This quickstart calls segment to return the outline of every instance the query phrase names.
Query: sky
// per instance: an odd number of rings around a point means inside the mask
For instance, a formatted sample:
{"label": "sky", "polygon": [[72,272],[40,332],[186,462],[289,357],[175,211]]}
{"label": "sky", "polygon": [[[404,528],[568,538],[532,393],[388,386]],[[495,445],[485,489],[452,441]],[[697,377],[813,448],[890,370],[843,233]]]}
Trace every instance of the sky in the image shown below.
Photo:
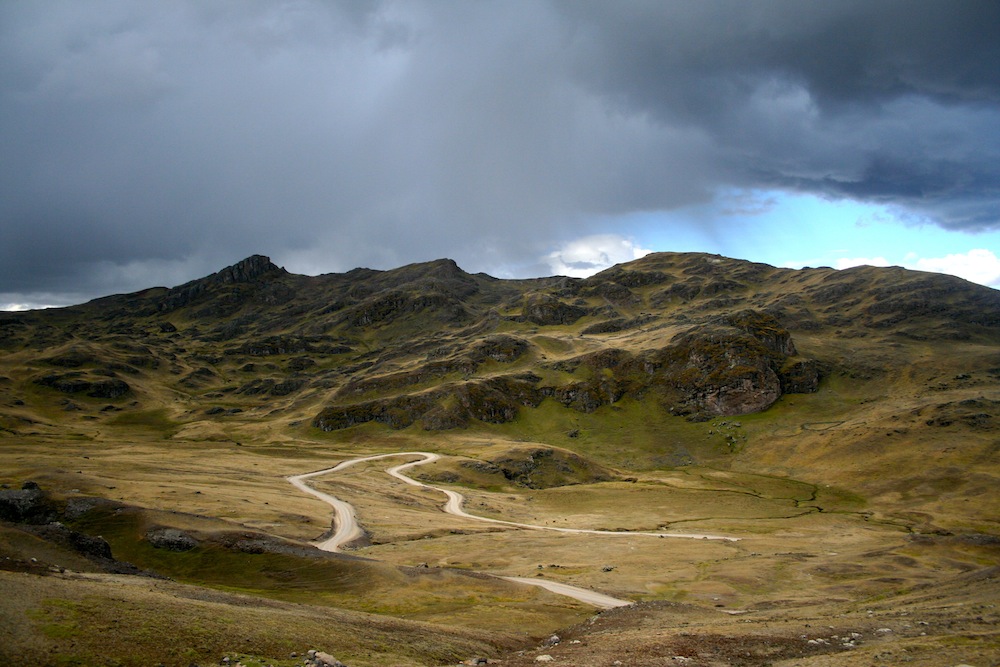
{"label": "sky", "polygon": [[184,283],[258,253],[293,272],[313,275],[362,267],[385,269],[449,256],[466,270],[504,277],[583,276],[652,251],[700,251],[788,267],[872,264],[945,272],[1000,289],[1000,4],[992,0],[836,0],[620,0],[371,0],[6,0],[0,3],[0,310],[66,305],[109,294]]}

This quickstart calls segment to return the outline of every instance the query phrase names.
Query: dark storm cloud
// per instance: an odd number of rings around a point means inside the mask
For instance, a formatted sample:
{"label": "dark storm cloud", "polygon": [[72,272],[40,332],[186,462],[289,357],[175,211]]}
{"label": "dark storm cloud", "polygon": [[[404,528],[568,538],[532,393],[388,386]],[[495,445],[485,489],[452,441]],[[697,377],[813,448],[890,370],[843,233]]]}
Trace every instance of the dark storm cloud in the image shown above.
{"label": "dark storm cloud", "polygon": [[1000,4],[993,2],[864,1],[858,2],[719,2],[667,5],[657,2],[631,4],[625,13],[605,2],[559,4],[580,33],[589,36],[594,47],[578,61],[578,73],[597,93],[617,98],[626,110],[649,113],[662,124],[690,127],[708,133],[732,170],[729,175],[737,184],[795,188],[902,204],[920,209],[943,225],[994,228],[997,224],[1000,133]]}
{"label": "dark storm cloud", "polygon": [[957,229],[996,228],[1000,198],[1000,5],[994,2],[552,2],[137,2],[70,0],[0,3],[0,301],[43,292],[91,295],[185,281],[258,251],[299,271],[344,270],[359,265],[385,267],[449,255],[471,270],[532,273],[553,245],[576,235],[611,231],[590,223],[637,211],[667,210],[707,200],[720,188],[777,188],[896,204],[918,217]]}

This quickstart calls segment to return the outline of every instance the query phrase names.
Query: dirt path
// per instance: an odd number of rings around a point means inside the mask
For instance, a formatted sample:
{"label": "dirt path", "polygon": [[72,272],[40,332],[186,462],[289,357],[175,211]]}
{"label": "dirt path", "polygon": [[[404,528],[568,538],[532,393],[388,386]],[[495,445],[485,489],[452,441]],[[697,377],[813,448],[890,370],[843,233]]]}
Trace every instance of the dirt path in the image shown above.
{"label": "dirt path", "polygon": [[606,609],[632,605],[630,601],[614,598],[594,591],[566,584],[552,581],[537,579],[502,576],[498,578],[514,582],[543,588],[557,594],[569,597],[592,605],[599,608]]}
{"label": "dirt path", "polygon": [[[404,464],[387,469],[388,474],[410,485],[434,490],[445,494],[449,498],[443,509],[447,513],[474,520],[533,530],[542,530],[567,533],[590,534],[620,536],[647,536],[661,538],[678,538],[735,541],[739,538],[705,534],[628,531],[614,531],[566,528],[520,523],[478,516],[466,512],[463,508],[465,499],[463,495],[454,491],[425,484],[402,474],[402,471],[419,465],[423,465],[439,459],[440,455],[424,452],[407,452],[395,454],[399,456],[405,455],[424,456],[424,459]],[[380,456],[354,460],[354,462],[376,458],[382,458],[387,455]]]}
{"label": "dirt path", "polygon": [[[335,511],[335,532],[327,539],[312,543],[322,550],[334,552],[340,551],[341,546],[349,543],[362,536],[363,532],[357,521],[353,505],[313,488],[306,483],[308,479],[340,471],[359,463],[393,457],[418,456],[422,459],[387,468],[387,474],[409,485],[433,490],[446,494],[447,502],[442,509],[447,513],[473,520],[532,530],[543,530],[566,533],[576,533],[615,536],[647,536],[659,538],[679,538],[735,541],[739,538],[702,534],[688,534],[653,532],[608,531],[554,527],[513,522],[468,514],[463,508],[465,497],[458,492],[425,484],[403,474],[404,470],[440,459],[440,455],[426,452],[397,452],[345,460],[336,466],[287,478],[295,487],[331,505]],[[551,581],[512,577],[498,577],[509,581],[541,587],[558,594],[567,596],[601,608],[624,606],[632,603],[585,589]]]}

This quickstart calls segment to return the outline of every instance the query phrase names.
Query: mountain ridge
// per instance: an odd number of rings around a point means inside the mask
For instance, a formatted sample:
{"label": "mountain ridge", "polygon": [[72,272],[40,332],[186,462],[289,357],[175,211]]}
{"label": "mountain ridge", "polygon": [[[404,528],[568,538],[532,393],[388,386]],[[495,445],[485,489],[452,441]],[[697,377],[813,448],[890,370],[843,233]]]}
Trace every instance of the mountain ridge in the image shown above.
{"label": "mountain ridge", "polygon": [[[467,424],[471,414],[513,420],[521,407],[536,407],[546,398],[588,412],[621,399],[653,392],[671,413],[703,419],[716,415],[739,415],[763,410],[787,393],[817,390],[822,370],[836,367],[836,361],[799,355],[792,337],[823,332],[845,340],[881,335],[914,340],[996,340],[1000,325],[1000,292],[947,276],[917,273],[897,268],[811,269],[793,270],[698,253],[656,253],[585,278],[555,277],[509,281],[463,271],[453,260],[442,259],[381,271],[361,269],[312,277],[292,274],[257,254],[203,278],[180,285],[103,298],[75,307],[0,317],[12,333],[17,322],[56,320],[85,314],[95,322],[108,322],[104,336],[122,330],[126,321],[149,320],[144,334],[189,338],[194,345],[222,346],[222,358],[249,360],[291,354],[352,355],[356,363],[328,369],[317,380],[315,360],[303,356],[296,366],[237,388],[237,394],[287,396],[320,385],[352,383],[353,393],[342,387],[312,422],[319,428],[378,421],[404,428],[431,413],[426,429]],[[532,339],[545,330],[580,339],[618,355],[614,363],[584,363],[570,354],[551,361]],[[510,359],[470,359],[462,350],[480,345],[518,349]],[[47,375],[34,381],[57,388],[87,387],[85,379]],[[360,414],[356,397],[381,391],[398,396],[369,401],[367,414]],[[207,384],[217,373],[205,366],[188,376],[191,384]],[[426,391],[437,380],[447,384],[435,397],[398,391],[409,386]],[[572,381],[554,384],[545,380],[571,368]],[[335,419],[339,397],[355,417]],[[523,357],[539,368],[527,375],[515,361]],[[448,393],[464,395],[457,414]],[[488,375],[474,380],[486,360],[492,364]],[[504,394],[520,396],[512,404]]]}

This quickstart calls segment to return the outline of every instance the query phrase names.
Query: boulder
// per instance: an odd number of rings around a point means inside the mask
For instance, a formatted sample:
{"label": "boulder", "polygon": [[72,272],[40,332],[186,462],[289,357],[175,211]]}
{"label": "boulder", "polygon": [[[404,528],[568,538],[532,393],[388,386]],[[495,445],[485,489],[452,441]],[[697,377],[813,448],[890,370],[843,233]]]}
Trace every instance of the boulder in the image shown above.
{"label": "boulder", "polygon": [[312,650],[307,653],[307,657],[304,662],[307,667],[347,667],[333,656],[325,652]]}
{"label": "boulder", "polygon": [[186,533],[176,528],[155,528],[148,531],[145,536],[146,540],[155,548],[180,552],[189,551],[198,546],[198,541]]}
{"label": "boulder", "polygon": [[38,486],[35,482],[26,481],[20,490],[12,490],[6,489],[0,490],[0,520],[9,521],[15,523],[44,524],[54,520],[58,514],[58,508]]}
{"label": "boulder", "polygon": [[70,531],[69,536],[69,540],[74,549],[83,555],[91,558],[113,560],[113,557],[110,545],[102,536],[90,536],[74,531]]}

